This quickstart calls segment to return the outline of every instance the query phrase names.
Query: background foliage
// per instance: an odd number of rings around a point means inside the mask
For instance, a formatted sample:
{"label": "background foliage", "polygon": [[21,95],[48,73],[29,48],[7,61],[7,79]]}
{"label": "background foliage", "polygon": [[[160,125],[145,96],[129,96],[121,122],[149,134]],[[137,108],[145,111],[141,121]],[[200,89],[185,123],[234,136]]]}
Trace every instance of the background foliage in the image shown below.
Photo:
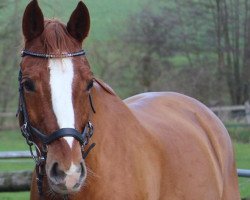
{"label": "background foliage", "polygon": [[[91,31],[85,45],[92,68],[96,75],[108,82],[123,98],[143,91],[168,90],[180,92],[194,97],[204,102],[209,106],[231,104],[241,104],[248,100],[249,93],[250,31],[249,0],[180,0],[172,1],[156,0],[134,0],[120,1],[108,0],[98,1],[85,0],[90,11],[92,24]],[[1,69],[0,78],[0,111],[13,110],[16,104],[17,95],[16,79],[19,60],[19,51],[22,47],[21,24],[22,14],[28,0],[2,0],[0,4],[0,20],[1,24],[0,31],[0,65]],[[57,0],[39,0],[46,17],[52,18],[56,17],[61,19],[66,23],[71,13],[78,1],[74,0],[63,1]]]}

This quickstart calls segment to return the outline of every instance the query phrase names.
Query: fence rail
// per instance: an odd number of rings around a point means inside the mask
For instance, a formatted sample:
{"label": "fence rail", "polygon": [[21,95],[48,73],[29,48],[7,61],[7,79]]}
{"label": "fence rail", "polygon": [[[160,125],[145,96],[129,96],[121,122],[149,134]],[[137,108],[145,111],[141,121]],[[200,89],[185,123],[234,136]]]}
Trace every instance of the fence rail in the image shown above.
{"label": "fence rail", "polygon": [[[220,106],[210,107],[210,108],[224,123],[231,122],[235,122],[243,124],[249,124],[250,126],[250,103],[248,102],[247,102],[243,105],[224,106]],[[3,127],[9,127],[8,124],[10,123],[7,123],[7,126],[6,126],[6,122],[11,121],[12,126],[16,128],[17,127],[16,124],[18,123],[14,123],[11,120],[15,119],[16,113],[14,112],[0,112],[0,123],[2,120],[2,125]],[[5,122],[5,126],[4,125]],[[1,123],[0,125],[1,127]]]}
{"label": "fence rail", "polygon": [[215,112],[226,111],[237,111],[241,110],[243,111],[247,108],[243,105],[236,105],[234,106],[225,106],[211,107],[210,109]]}
{"label": "fence rail", "polygon": [[[20,171],[16,172],[1,172],[0,175],[0,192],[19,191],[29,191],[32,175],[32,171]],[[30,152],[28,151],[8,151],[6,152],[0,152],[0,159],[16,159],[31,158]],[[244,169],[237,169],[237,172],[239,177],[243,177],[250,178],[250,170]],[[14,180],[19,180],[17,181],[12,181]]]}
{"label": "fence rail", "polygon": [[244,169],[237,169],[238,177],[241,177],[250,178],[250,170]]}
{"label": "fence rail", "polygon": [[16,113],[12,112],[1,112],[0,114],[0,118],[14,117],[16,116]]}
{"label": "fence rail", "polygon": [[27,158],[32,158],[30,152],[31,151],[10,151],[6,152],[0,152],[0,159],[12,159]]}
{"label": "fence rail", "polygon": [[222,106],[212,107],[210,109],[225,123],[235,121],[235,122],[243,124],[249,124],[250,126],[250,103],[248,102],[247,102],[243,105],[226,106]]}
{"label": "fence rail", "polygon": [[19,126],[18,125],[16,117],[16,113],[14,112],[0,112],[0,129],[3,130],[11,129],[15,129]]}

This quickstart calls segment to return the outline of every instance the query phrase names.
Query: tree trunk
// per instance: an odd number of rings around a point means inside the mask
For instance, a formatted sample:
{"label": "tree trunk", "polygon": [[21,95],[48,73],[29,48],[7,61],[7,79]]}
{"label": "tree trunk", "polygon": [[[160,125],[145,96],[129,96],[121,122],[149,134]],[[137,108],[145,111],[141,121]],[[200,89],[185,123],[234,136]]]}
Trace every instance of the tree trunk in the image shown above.
{"label": "tree trunk", "polygon": [[242,74],[243,90],[243,101],[245,102],[249,100],[250,90],[250,12],[249,14],[250,5],[248,0],[245,0],[245,10],[244,29],[244,45],[243,64]]}

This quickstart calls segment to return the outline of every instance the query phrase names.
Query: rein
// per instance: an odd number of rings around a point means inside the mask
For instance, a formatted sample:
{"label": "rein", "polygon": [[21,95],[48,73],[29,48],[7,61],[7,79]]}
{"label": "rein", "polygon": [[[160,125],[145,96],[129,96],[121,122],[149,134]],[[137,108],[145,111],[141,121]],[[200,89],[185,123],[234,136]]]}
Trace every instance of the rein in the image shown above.
{"label": "rein", "polygon": [[[80,144],[81,146],[82,156],[84,160],[95,145],[93,142],[86,151],[85,148],[89,143],[89,139],[93,136],[94,130],[92,123],[88,121],[84,129],[80,134],[76,129],[72,128],[63,128],[56,131],[49,135],[43,133],[36,128],[31,125],[28,114],[24,94],[24,89],[22,83],[21,84],[22,78],[22,72],[20,67],[18,79],[19,83],[19,104],[18,108],[17,115],[18,116],[22,117],[23,123],[20,127],[21,132],[27,143],[29,147],[31,155],[34,160],[36,164],[36,170],[38,191],[41,198],[43,195],[43,178],[45,174],[45,167],[47,155],[47,148],[50,144],[59,139],[63,137],[74,137]],[[22,57],[29,56],[48,59],[72,57],[85,55],[85,51],[83,50],[73,53],[67,53],[59,55],[51,54],[43,54],[32,52],[24,49],[21,53]],[[95,114],[95,110],[93,104],[91,95],[89,90],[89,98],[91,109]],[[42,145],[41,150],[38,145],[35,141],[35,137]],[[33,145],[36,151],[36,155],[32,150]]]}

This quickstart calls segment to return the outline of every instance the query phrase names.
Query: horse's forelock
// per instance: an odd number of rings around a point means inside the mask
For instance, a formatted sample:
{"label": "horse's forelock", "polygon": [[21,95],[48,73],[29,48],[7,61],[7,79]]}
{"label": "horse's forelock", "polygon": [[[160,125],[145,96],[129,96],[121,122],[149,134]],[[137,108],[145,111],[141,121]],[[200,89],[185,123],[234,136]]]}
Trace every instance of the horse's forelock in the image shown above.
{"label": "horse's forelock", "polygon": [[46,53],[51,54],[59,54],[67,52],[73,52],[78,51],[81,47],[81,45],[68,34],[66,27],[64,24],[57,20],[46,20],[45,23],[45,28],[42,37],[43,42]]}
{"label": "horse's forelock", "polygon": [[25,41],[25,49],[26,49],[40,53],[53,54],[59,54],[71,52],[76,52],[80,50],[81,50],[81,46],[82,44],[77,41],[73,38],[71,37],[66,28],[65,24],[64,24],[58,20],[54,19],[53,20],[49,19],[46,19],[44,23],[44,30],[42,34],[36,38],[30,41]]}

